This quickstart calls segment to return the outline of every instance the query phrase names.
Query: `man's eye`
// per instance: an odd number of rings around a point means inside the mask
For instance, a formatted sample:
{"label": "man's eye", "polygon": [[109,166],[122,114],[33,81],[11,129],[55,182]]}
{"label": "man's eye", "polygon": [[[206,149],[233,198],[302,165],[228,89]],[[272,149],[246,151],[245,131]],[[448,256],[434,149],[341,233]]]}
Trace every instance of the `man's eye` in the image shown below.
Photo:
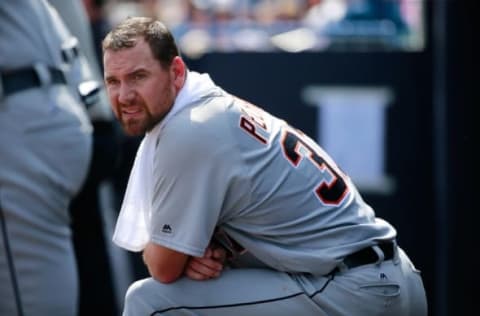
{"label": "man's eye", "polygon": [[135,73],[134,78],[135,80],[139,80],[144,78],[146,76],[143,74],[138,74],[140,73],[136,74]]}
{"label": "man's eye", "polygon": [[110,80],[106,80],[106,84],[109,86],[113,86],[118,84],[118,81],[113,79],[108,79]]}

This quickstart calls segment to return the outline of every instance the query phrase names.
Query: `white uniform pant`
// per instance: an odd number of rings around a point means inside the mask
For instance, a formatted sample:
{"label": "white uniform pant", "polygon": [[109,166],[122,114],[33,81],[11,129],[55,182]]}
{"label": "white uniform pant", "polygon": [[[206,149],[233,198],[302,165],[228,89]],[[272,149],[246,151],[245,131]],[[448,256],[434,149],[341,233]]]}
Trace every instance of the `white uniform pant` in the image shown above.
{"label": "white uniform pant", "polygon": [[183,278],[171,284],[163,284],[150,278],[138,281],[132,284],[126,294],[123,316],[171,315],[246,316],[244,315],[259,316],[307,316],[311,315],[332,316],[369,316],[373,315],[398,316],[427,316],[427,304],[423,283],[420,275],[404,252],[399,247],[394,259],[375,264],[365,265],[324,277],[315,277],[303,274],[291,274],[265,269],[235,269],[225,270],[219,278],[206,281],[195,281],[187,278]]}

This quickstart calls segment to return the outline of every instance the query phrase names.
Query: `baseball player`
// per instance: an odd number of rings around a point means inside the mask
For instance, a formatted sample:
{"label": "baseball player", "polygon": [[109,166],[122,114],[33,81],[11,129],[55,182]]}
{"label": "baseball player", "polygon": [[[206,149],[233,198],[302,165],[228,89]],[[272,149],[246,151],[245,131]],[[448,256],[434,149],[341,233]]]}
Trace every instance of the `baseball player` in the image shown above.
{"label": "baseball player", "polygon": [[[73,316],[77,313],[78,285],[77,269],[71,238],[69,207],[72,198],[78,191],[85,179],[90,161],[92,141],[91,137],[92,127],[79,91],[81,64],[77,63],[78,53],[73,39],[53,8],[45,0],[18,0],[0,2],[0,185],[0,316],[25,315],[56,315]],[[83,97],[94,97],[93,91],[86,89]]]}
{"label": "baseball player", "polygon": [[371,207],[364,202],[352,181],[312,139],[282,120],[216,86],[209,76],[189,70],[180,56],[171,33],[161,22],[149,18],[133,17],[122,22],[107,35],[103,42],[105,79],[113,110],[127,132],[132,135],[145,135],[137,153],[113,237],[115,244],[132,251],[141,251],[151,277],[134,282],[126,293],[123,315],[276,315],[319,315],[340,316],[361,315],[418,316],[427,315],[427,305],[423,283],[419,272],[396,242],[397,232],[388,222],[376,217]]}

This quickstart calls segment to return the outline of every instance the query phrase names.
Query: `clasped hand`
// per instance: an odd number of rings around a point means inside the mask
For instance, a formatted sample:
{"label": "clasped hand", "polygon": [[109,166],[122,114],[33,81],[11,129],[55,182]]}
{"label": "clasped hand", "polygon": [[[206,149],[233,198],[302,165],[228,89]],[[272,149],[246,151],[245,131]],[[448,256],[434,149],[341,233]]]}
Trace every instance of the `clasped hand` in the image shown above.
{"label": "clasped hand", "polygon": [[187,263],[187,265],[184,271],[185,275],[191,279],[201,281],[219,277],[224,267],[227,254],[226,255],[226,250],[220,247],[216,246],[209,245],[202,257],[190,257]]}

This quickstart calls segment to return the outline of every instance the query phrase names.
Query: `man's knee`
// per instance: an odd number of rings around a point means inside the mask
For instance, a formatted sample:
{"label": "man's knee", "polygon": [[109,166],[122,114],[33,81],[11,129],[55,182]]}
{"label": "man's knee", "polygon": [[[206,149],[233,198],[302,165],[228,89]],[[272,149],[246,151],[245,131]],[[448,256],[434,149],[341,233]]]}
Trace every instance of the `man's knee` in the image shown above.
{"label": "man's knee", "polygon": [[124,305],[124,316],[146,315],[143,313],[148,310],[152,310],[152,307],[148,305],[147,298],[146,284],[148,281],[148,279],[144,279],[142,280],[136,281],[130,285],[126,292],[125,296]]}
{"label": "man's knee", "polygon": [[158,282],[151,278],[146,278],[132,283],[126,291],[124,305],[124,312],[123,316],[150,315],[156,311],[171,307],[175,299],[178,295],[179,291],[175,284],[163,284]]}

